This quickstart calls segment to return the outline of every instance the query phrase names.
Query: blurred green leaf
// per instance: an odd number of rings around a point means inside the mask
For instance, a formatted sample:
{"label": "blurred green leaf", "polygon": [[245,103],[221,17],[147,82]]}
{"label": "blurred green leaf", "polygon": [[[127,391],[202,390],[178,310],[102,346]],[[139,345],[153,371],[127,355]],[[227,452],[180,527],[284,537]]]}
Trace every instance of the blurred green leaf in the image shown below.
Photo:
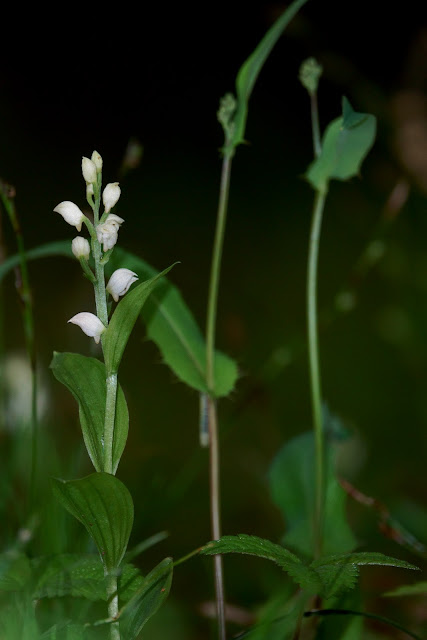
{"label": "blurred green leaf", "polygon": [[[106,585],[104,570],[98,555],[94,554],[57,554],[59,555],[36,558],[31,562],[36,579],[33,594],[34,599],[62,597],[67,596],[82,597],[92,601],[107,600]],[[121,602],[127,602],[141,586],[143,582],[143,578],[138,569],[130,564],[126,564],[121,569],[118,580],[118,591]]]}
{"label": "blurred green leaf", "polygon": [[139,590],[125,606],[120,610],[120,629],[123,635],[126,640],[134,640],[149,619],[156,613],[168,596],[172,582],[173,568],[173,563],[171,558],[164,558],[146,577],[142,586]]}
{"label": "blurred green leaf", "polygon": [[326,193],[330,179],[346,180],[358,174],[363,161],[374,142],[376,131],[376,120],[373,115],[354,112],[347,98],[343,97],[343,115],[329,124],[323,138],[321,155],[309,166],[306,176],[314,189]]}
{"label": "blurred green leaf", "polygon": [[10,552],[6,552],[0,555],[0,590],[9,591],[16,591],[22,589],[29,579],[31,575],[30,561],[25,554],[12,551]]}
{"label": "blurred green leaf", "polygon": [[[362,640],[363,626],[363,618],[359,616],[331,616],[322,618],[316,635],[316,640]],[[358,609],[362,607],[362,600],[359,588],[334,598],[333,600],[324,601],[321,605],[325,608],[346,609]]]}
{"label": "blurred green leaf", "polygon": [[[287,526],[287,530],[283,540],[285,544],[309,557],[314,555],[314,533],[313,528],[315,509],[315,452],[313,434],[309,432],[300,435],[287,442],[274,459],[269,472],[269,479],[272,498],[281,511]],[[344,552],[352,550],[357,544],[347,522],[345,508],[346,494],[336,480],[334,470],[333,452],[330,445],[326,451],[325,470],[326,481],[324,526],[323,537],[323,553]]]}
{"label": "blurred green leaf", "polygon": [[275,563],[281,568],[300,586],[310,592],[317,593],[321,588],[321,583],[315,571],[306,565],[295,555],[283,547],[268,540],[257,537],[244,534],[240,534],[236,536],[222,536],[219,540],[210,542],[201,549],[200,553],[203,555],[209,555],[231,553],[237,553],[255,556],[269,560]]}
{"label": "blurred green leaf", "polygon": [[384,596],[389,597],[394,597],[409,596],[418,595],[427,596],[427,581],[421,581],[408,585],[403,585],[396,588],[383,594]]}
{"label": "blurred green leaf", "polygon": [[55,495],[64,507],[83,524],[96,545],[107,570],[111,571],[118,568],[126,550],[133,523],[134,511],[132,498],[126,486],[114,476],[107,473],[100,472],[92,474],[82,479],[67,481],[56,479],[51,479],[52,488]]}
{"label": "blurred green leaf", "polygon": [[84,626],[67,621],[68,622],[57,624],[55,625],[41,635],[40,640],[85,640],[88,636]]}
{"label": "blurred green leaf", "polygon": [[117,373],[119,365],[132,330],[144,304],[150,294],[156,286],[158,280],[169,272],[174,264],[154,277],[140,284],[127,293],[118,304],[102,337],[102,342],[106,369],[108,374]]}
{"label": "blurred green leaf", "polygon": [[[75,260],[71,250],[71,241],[54,241],[37,247],[30,250],[26,250],[26,259],[31,260],[49,257],[60,256],[72,258]],[[8,257],[0,266],[0,283],[10,271],[20,264],[20,259],[19,254],[15,254]]]}
{"label": "blurred green leaf", "polygon": [[237,75],[236,82],[237,108],[233,119],[234,129],[234,134],[228,145],[224,149],[224,153],[232,153],[234,148],[245,141],[244,137],[250,97],[259,74],[271,51],[287,26],[291,20],[307,0],[295,0],[283,13],[270,28],[252,53],[246,60],[240,68]]}
{"label": "blurred green leaf", "polygon": [[[104,364],[96,359],[73,353],[59,353],[55,352],[50,367],[58,381],[65,385],[79,403],[79,415],[84,441],[91,460],[96,470],[101,472],[104,463],[103,452],[103,443],[106,397],[106,372]],[[113,450],[113,474],[116,471],[127,440],[129,424],[129,418],[127,405],[123,391],[119,384],[117,395]]]}
{"label": "blurred green leaf", "polygon": [[302,614],[308,603],[311,597],[301,591],[296,594],[292,595],[288,585],[286,589],[276,592],[272,598],[263,606],[261,612],[257,618],[256,624],[251,628],[237,636],[238,640],[245,638],[250,638],[250,640],[293,640],[295,637],[295,632],[300,621]]}

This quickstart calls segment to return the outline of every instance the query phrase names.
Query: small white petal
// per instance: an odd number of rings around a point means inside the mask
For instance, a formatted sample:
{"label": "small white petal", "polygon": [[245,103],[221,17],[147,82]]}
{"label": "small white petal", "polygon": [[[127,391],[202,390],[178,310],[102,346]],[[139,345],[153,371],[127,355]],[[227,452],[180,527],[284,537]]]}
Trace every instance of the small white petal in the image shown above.
{"label": "small white petal", "polygon": [[85,217],[81,210],[74,203],[70,201],[63,201],[58,205],[54,208],[54,212],[58,212],[63,217],[66,222],[72,226],[75,226],[78,232],[80,232],[83,221]]}
{"label": "small white petal", "polygon": [[100,340],[101,335],[106,328],[103,324],[98,317],[91,313],[87,312],[80,312],[71,318],[68,322],[78,325],[86,335],[94,338],[96,344],[98,344]]}
{"label": "small white petal", "polygon": [[94,150],[92,154],[91,160],[95,165],[98,172],[101,172],[103,164],[103,161],[101,156],[98,152]]}
{"label": "small white petal", "polygon": [[72,251],[74,255],[77,259],[83,258],[88,261],[90,254],[90,246],[88,240],[80,236],[76,236],[72,241]]}
{"label": "small white petal", "polygon": [[111,224],[115,224],[118,228],[124,221],[124,219],[114,214],[109,214],[107,217],[105,222]]}
{"label": "small white petal", "polygon": [[97,179],[97,169],[95,163],[90,159],[86,157],[82,157],[82,173],[85,180],[87,184],[96,183]]}
{"label": "small white petal", "polygon": [[111,209],[115,206],[120,197],[121,192],[118,181],[114,183],[107,184],[103,192],[103,203],[105,208],[105,212],[109,213]]}
{"label": "small white petal", "polygon": [[125,268],[121,268],[114,271],[107,285],[106,289],[112,296],[116,303],[118,301],[120,296],[122,296],[126,294],[132,284],[138,280],[137,274]]}

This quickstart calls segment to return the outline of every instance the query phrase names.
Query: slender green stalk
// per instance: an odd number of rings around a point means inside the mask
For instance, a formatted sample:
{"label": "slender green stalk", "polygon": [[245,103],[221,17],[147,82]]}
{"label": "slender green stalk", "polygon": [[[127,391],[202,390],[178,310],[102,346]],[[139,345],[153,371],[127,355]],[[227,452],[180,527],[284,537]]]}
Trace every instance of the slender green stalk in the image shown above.
{"label": "slender green stalk", "polygon": [[[109,617],[113,619],[117,618],[119,610],[119,603],[117,585],[117,577],[114,575],[106,573],[107,586],[108,610]],[[113,622],[110,627],[110,636],[111,640],[120,640],[119,622]]]}
{"label": "slender green stalk", "polygon": [[16,280],[16,288],[22,304],[22,313],[26,348],[31,368],[31,427],[32,435],[30,475],[29,480],[29,506],[31,511],[33,507],[35,498],[38,446],[37,388],[36,358],[34,328],[33,306],[26,255],[22,231],[14,201],[15,191],[13,187],[0,182],[0,198],[12,226],[16,239],[19,257],[19,270]]}
{"label": "slender green stalk", "polygon": [[315,554],[317,558],[321,555],[323,526],[324,496],[325,489],[324,484],[324,443],[322,419],[322,402],[318,342],[317,311],[317,274],[319,247],[322,218],[326,194],[317,191],[312,219],[309,244],[307,279],[307,317],[309,361],[314,434],[315,438],[315,457],[316,463],[315,467],[316,487],[314,532],[315,530]]}
{"label": "slender green stalk", "polygon": [[320,156],[321,150],[321,142],[319,120],[317,98],[317,92],[310,92],[311,114],[312,129],[313,145],[314,154],[316,158]]}
{"label": "slender green stalk", "polygon": [[[221,262],[225,230],[231,171],[232,153],[225,153],[223,159],[216,227],[211,267],[207,314],[206,335],[206,371],[207,385],[210,393],[207,401],[210,454],[210,488],[211,510],[211,533],[213,539],[218,539],[221,535],[219,449],[216,403],[213,397],[215,378],[215,333]],[[214,557],[215,586],[218,630],[218,637],[222,640],[226,639],[225,622],[224,585],[223,575],[222,556],[218,555]]]}
{"label": "slender green stalk", "polygon": [[117,389],[118,382],[117,378],[117,374],[110,374],[106,380],[106,404],[105,411],[104,434],[104,471],[113,475],[113,451],[114,433],[116,409]]}

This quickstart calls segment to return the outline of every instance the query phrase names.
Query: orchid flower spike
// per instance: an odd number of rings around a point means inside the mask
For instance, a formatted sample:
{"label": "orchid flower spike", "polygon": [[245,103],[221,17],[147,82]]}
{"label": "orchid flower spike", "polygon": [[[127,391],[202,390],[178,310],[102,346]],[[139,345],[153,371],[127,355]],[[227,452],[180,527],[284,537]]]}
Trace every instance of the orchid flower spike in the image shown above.
{"label": "orchid flower spike", "polygon": [[117,242],[119,229],[124,220],[118,216],[114,214],[109,214],[106,219],[104,223],[100,224],[96,227],[97,237],[100,244],[103,244],[103,249],[105,253],[108,250],[113,248]]}
{"label": "orchid flower spike", "polygon": [[97,182],[97,168],[94,162],[90,159],[86,157],[82,157],[82,173],[85,181],[87,185],[92,184]]}
{"label": "orchid flower spike", "polygon": [[63,201],[58,205],[54,208],[54,212],[60,213],[66,222],[72,226],[75,226],[78,232],[81,232],[82,223],[85,217],[81,210],[73,202],[67,201]]}
{"label": "orchid flower spike", "polygon": [[71,318],[68,322],[78,325],[86,335],[94,338],[96,344],[98,344],[100,340],[101,335],[106,329],[106,328],[99,318],[93,314],[88,312],[80,312]]}
{"label": "orchid flower spike", "polygon": [[113,208],[120,198],[121,190],[118,182],[114,182],[116,183],[111,183],[107,184],[103,192],[103,203],[105,208],[105,212],[109,213],[112,208]]}
{"label": "orchid flower spike", "polygon": [[138,280],[137,274],[133,272],[126,268],[120,268],[114,271],[107,285],[106,289],[112,296],[115,302],[118,302],[120,296],[122,296],[126,294],[132,284]]}
{"label": "orchid flower spike", "polygon": [[71,247],[74,255],[78,259],[82,258],[88,261],[90,254],[90,246],[88,240],[80,236],[76,236],[72,241]]}

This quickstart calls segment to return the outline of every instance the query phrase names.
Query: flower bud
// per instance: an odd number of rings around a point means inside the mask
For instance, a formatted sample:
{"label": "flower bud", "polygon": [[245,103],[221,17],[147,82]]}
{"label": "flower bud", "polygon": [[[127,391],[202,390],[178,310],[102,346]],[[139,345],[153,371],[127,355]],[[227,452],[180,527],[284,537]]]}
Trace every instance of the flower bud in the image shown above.
{"label": "flower bud", "polygon": [[118,216],[114,214],[109,214],[106,219],[104,223],[100,224],[96,227],[97,237],[100,244],[103,244],[103,248],[104,252],[108,251],[108,250],[113,248],[117,242],[119,229],[124,220]]}
{"label": "flower bud", "polygon": [[58,212],[59,214],[63,216],[64,220],[69,224],[76,227],[77,231],[80,232],[81,230],[82,223],[85,217],[81,210],[74,203],[70,201],[64,201],[58,205],[54,208],[54,212]]}
{"label": "flower bud", "polygon": [[105,208],[105,212],[108,213],[110,212],[111,208],[113,208],[119,199],[121,192],[118,182],[107,184],[103,192],[103,203]]}
{"label": "flower bud", "polygon": [[133,272],[126,268],[118,268],[112,275],[107,285],[106,289],[112,296],[116,303],[118,301],[120,296],[125,295],[133,283],[138,280],[137,274]]}
{"label": "flower bud", "polygon": [[82,157],[82,173],[85,181],[88,184],[96,183],[97,179],[97,169],[95,163],[87,157]]}
{"label": "flower bud", "polygon": [[91,161],[95,164],[97,172],[99,173],[102,171],[103,161],[101,156],[98,152],[94,150],[92,154]]}
{"label": "flower bud", "polygon": [[88,240],[80,236],[76,236],[72,241],[72,251],[74,255],[77,259],[83,258],[88,261],[90,253],[90,246]]}
{"label": "flower bud", "polygon": [[68,322],[78,325],[86,335],[94,338],[96,344],[98,344],[100,340],[101,335],[106,328],[103,324],[98,317],[91,313],[87,312],[80,312],[71,318]]}

